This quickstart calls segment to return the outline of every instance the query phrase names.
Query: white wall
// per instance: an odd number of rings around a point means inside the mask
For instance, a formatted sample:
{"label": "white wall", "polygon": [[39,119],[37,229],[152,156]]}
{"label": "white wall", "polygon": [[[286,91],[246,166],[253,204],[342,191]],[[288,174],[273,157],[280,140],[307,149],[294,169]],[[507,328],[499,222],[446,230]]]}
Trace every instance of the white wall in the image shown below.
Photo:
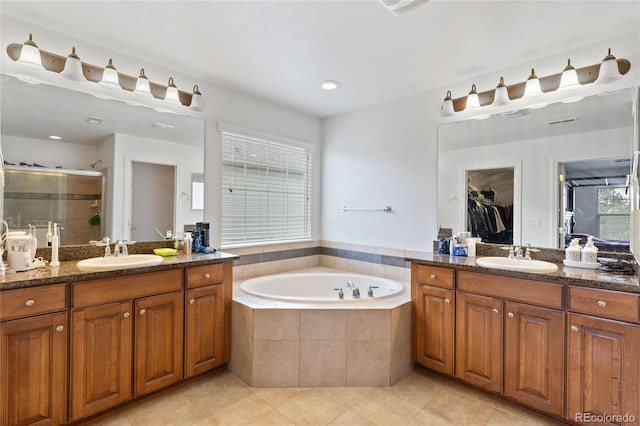
{"label": "white wall", "polygon": [[4,160],[17,165],[21,162],[42,164],[48,167],[53,168],[60,166],[65,169],[74,169],[93,170],[88,165],[98,159],[97,149],[96,146],[68,143],[60,141],[43,140],[3,135],[1,143]]}
{"label": "white wall", "polygon": [[[177,70],[172,70],[147,62],[142,58],[131,57],[125,53],[112,51],[103,46],[98,46],[85,42],[82,34],[68,35],[35,26],[29,23],[0,14],[0,38],[3,48],[12,43],[22,43],[30,32],[36,34],[39,48],[63,56],[75,45],[83,62],[103,67],[110,56],[120,73],[136,76],[143,66],[151,81],[162,84],[172,75],[179,89],[189,90],[197,83],[205,101],[206,108],[200,112],[190,111],[188,115],[205,121],[205,157],[204,162],[205,184],[205,198],[204,221],[211,223],[211,244],[216,246],[220,244],[221,184],[220,166],[221,162],[221,137],[217,129],[217,123],[222,122],[254,130],[304,142],[317,146],[314,158],[314,182],[320,182],[321,156],[321,122],[318,118],[254,97],[235,91],[225,89],[182,73]],[[312,223],[314,232],[313,239],[318,239],[320,223],[320,185],[314,185]],[[15,71],[17,66],[6,54],[1,54],[0,59],[1,72],[10,74]],[[64,78],[60,78],[59,85],[67,84]],[[124,173],[121,169],[113,173]],[[123,223],[113,224],[121,227]]]}

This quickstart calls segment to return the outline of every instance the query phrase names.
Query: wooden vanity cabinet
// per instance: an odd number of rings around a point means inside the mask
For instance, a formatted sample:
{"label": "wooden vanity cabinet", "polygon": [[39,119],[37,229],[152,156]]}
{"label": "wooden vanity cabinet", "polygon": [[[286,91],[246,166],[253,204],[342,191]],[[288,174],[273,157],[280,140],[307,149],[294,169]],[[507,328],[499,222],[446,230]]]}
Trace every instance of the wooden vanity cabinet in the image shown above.
{"label": "wooden vanity cabinet", "polygon": [[452,376],[454,372],[454,336],[455,306],[454,273],[453,269],[414,264],[412,268],[413,280],[416,284],[415,289],[414,302],[415,346],[413,352],[415,356],[415,361],[429,368]]}
{"label": "wooden vanity cabinet", "polygon": [[183,378],[183,315],[184,303],[182,285],[182,269],[173,270],[73,283],[72,288],[72,305],[71,322],[72,326],[71,347],[71,407],[70,420],[75,421],[117,405],[131,398],[163,388]]}
{"label": "wooden vanity cabinet", "polygon": [[67,371],[68,318],[66,310],[66,284],[60,284],[29,289],[5,290],[0,296],[0,398],[0,426],[23,424],[57,425],[65,422],[67,413]]}
{"label": "wooden vanity cabinet", "polygon": [[[640,373],[638,357],[640,350],[640,326],[638,326],[638,295],[569,286],[569,308],[572,312],[568,314],[567,335],[568,344],[567,363],[567,419],[581,423],[580,419],[587,423],[585,415],[594,416],[603,415],[628,417],[624,424],[640,424],[640,412],[638,387],[640,383]],[[605,424],[621,424],[612,418],[613,422]],[[605,318],[598,318],[593,315],[598,315]],[[624,322],[619,319],[635,322]]]}
{"label": "wooden vanity cabinet", "polygon": [[563,416],[564,398],[564,329],[563,286],[558,284],[464,271],[458,271],[456,303],[456,376],[479,387],[495,392],[499,392],[508,397],[530,406],[559,416]]}
{"label": "wooden vanity cabinet", "polygon": [[186,273],[185,314],[185,346],[184,369],[185,377],[190,377],[221,365],[225,362],[225,336],[224,263],[197,267],[187,268]]}

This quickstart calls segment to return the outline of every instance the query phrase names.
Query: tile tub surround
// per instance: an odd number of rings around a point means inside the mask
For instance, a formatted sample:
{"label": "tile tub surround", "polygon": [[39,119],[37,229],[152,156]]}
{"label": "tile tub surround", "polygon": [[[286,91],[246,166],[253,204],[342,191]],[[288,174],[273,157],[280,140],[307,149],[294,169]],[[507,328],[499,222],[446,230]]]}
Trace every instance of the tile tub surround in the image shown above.
{"label": "tile tub surround", "polygon": [[411,304],[407,302],[392,309],[257,309],[232,301],[232,358],[227,368],[250,386],[259,387],[339,387],[384,386],[392,385],[409,373],[412,367],[410,356]]}
{"label": "tile tub surround", "polygon": [[[229,369],[248,384],[255,387],[376,386],[388,386],[405,376],[411,369],[410,351],[411,317],[410,288],[409,283],[400,283],[405,287],[401,293],[374,301],[364,300],[352,302],[347,300],[321,303],[295,303],[260,298],[244,292],[240,287],[243,280],[237,280],[234,284],[232,308],[232,358],[229,364]],[[303,272],[346,272],[317,266]]]}

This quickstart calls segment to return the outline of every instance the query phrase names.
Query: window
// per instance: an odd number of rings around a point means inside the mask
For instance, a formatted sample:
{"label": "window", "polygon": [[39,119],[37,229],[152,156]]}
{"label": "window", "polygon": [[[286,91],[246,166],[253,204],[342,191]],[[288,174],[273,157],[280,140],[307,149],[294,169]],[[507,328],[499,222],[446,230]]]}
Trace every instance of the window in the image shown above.
{"label": "window", "polygon": [[263,138],[236,134],[222,130],[222,245],[238,244],[293,240],[309,238],[311,234],[311,185],[312,153],[307,149],[282,143],[270,141]]}
{"label": "window", "polygon": [[630,207],[629,196],[625,188],[607,186],[598,188],[598,206],[597,210],[598,218],[598,236],[603,239],[630,240]]}

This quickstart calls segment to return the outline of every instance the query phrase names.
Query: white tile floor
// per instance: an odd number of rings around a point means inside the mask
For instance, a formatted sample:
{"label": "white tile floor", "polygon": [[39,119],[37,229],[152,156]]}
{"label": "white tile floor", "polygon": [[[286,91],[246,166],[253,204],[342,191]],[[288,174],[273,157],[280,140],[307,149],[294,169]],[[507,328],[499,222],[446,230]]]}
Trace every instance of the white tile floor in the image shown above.
{"label": "white tile floor", "polygon": [[558,423],[452,380],[438,376],[421,369],[416,369],[393,386],[382,387],[260,388],[251,388],[224,368],[197,379],[88,422],[92,426],[219,425],[380,425],[385,426],[408,425],[554,425]]}

